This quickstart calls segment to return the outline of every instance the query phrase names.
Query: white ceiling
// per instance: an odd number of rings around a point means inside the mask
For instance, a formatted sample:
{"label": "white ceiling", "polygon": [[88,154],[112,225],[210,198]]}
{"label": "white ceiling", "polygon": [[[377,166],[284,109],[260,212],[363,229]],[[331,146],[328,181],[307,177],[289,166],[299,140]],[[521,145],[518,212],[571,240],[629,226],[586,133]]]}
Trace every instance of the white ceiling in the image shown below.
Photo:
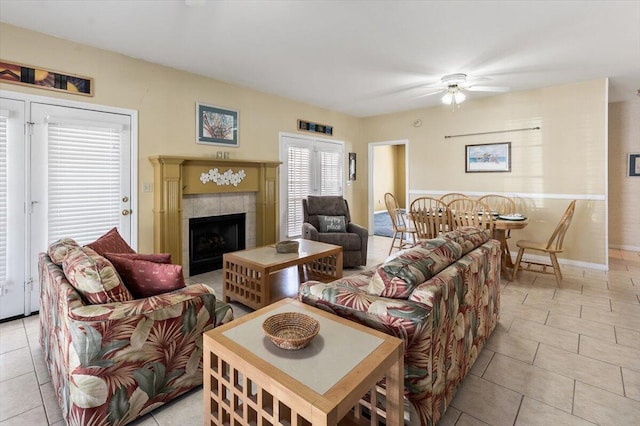
{"label": "white ceiling", "polygon": [[[134,0],[36,1],[0,0],[0,21],[134,57],[361,117],[436,105],[440,96],[418,97],[432,90],[419,86],[439,81],[443,75],[460,72],[484,79],[480,85],[508,86],[512,92],[606,77],[610,77],[610,102],[632,99],[640,87],[640,0],[610,1],[281,1]],[[496,94],[474,92],[467,95],[472,99]]]}

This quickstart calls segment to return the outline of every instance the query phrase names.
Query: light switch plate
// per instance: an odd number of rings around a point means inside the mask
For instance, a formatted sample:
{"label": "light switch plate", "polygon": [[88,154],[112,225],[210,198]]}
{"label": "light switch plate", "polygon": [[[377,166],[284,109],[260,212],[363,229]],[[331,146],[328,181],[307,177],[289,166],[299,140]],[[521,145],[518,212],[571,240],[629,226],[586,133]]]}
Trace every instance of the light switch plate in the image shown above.
{"label": "light switch plate", "polygon": [[143,192],[148,193],[154,192],[153,191],[154,185],[155,184],[146,182],[144,183],[143,184]]}

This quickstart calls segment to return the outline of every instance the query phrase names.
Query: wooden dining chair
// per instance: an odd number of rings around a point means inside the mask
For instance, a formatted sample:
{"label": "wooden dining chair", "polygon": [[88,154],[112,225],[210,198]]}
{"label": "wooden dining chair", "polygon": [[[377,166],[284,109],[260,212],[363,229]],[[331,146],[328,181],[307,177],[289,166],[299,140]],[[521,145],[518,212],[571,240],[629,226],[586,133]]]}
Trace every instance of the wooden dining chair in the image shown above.
{"label": "wooden dining chair", "polygon": [[[391,193],[386,193],[384,197],[386,207],[391,219],[394,234],[391,246],[389,252],[390,255],[394,248],[402,249],[416,243],[417,239],[415,227],[410,226],[405,216],[405,212],[399,208],[396,197]],[[405,240],[405,234],[411,235],[413,242],[411,243]],[[398,240],[398,245],[396,245],[396,240]]]}
{"label": "wooden dining chair", "polygon": [[454,200],[447,205],[447,210],[449,214],[449,229],[454,230],[463,226],[472,226],[487,229],[493,234],[494,226],[494,219],[490,208],[485,204],[479,201],[467,198]]}
{"label": "wooden dining chair", "polygon": [[448,224],[448,220],[447,205],[438,199],[430,197],[420,197],[411,202],[409,214],[412,220],[416,230],[418,239],[428,239],[437,238],[443,232],[447,230]]}
{"label": "wooden dining chair", "polygon": [[443,195],[439,198],[443,203],[448,204],[452,201],[456,199],[461,199],[470,198],[464,194],[460,193],[448,193]]}
{"label": "wooden dining chair", "polygon": [[[557,254],[563,252],[563,241],[572,219],[575,209],[576,200],[572,200],[570,204],[547,242],[539,242],[524,240],[517,241],[516,245],[520,247],[513,272],[514,279],[522,262],[527,264],[526,270],[541,273],[555,275],[558,286],[562,288],[562,275],[559,264],[557,260]],[[551,265],[544,263],[522,260],[523,255],[526,250],[530,250],[547,253],[550,257]],[[542,266],[541,270],[531,269],[531,265]],[[552,268],[554,272],[547,272],[548,267]]]}
{"label": "wooden dining chair", "polygon": [[480,197],[478,201],[482,202],[489,206],[491,210],[503,215],[515,213],[515,203],[513,199],[505,196],[492,194],[488,194]]}
{"label": "wooden dining chair", "polygon": [[[489,194],[479,197],[478,201],[482,202],[488,205],[491,210],[498,213],[502,215],[506,215],[515,213],[515,201],[511,198],[505,196],[494,194]],[[511,238],[511,230],[507,230],[504,239],[505,249],[507,254],[511,253],[510,252],[507,240]]]}

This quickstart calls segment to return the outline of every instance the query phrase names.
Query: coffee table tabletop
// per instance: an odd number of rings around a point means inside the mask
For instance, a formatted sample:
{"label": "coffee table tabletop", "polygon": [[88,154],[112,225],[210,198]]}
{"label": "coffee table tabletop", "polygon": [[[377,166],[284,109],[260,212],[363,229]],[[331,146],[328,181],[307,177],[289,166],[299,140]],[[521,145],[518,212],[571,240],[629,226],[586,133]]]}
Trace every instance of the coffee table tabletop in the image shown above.
{"label": "coffee table tabletop", "polygon": [[[363,424],[378,424],[379,417],[386,417],[386,425],[403,425],[403,344],[401,340],[291,299],[285,299],[205,333],[204,342],[205,424],[259,424],[263,421],[273,424],[324,425],[337,424],[342,420]],[[300,312],[311,316],[320,322],[320,332],[305,349],[289,351],[278,348],[264,335],[262,324],[267,317],[280,312]],[[376,383],[386,375],[386,412],[379,408],[372,411],[371,419],[365,423],[359,410],[352,411],[366,392],[371,390],[372,400],[363,404],[377,406]]]}
{"label": "coffee table tabletop", "polygon": [[[326,282],[334,280],[342,277],[343,260],[342,247],[335,245],[303,239],[299,239],[299,250],[295,253],[277,253],[274,245],[223,254],[223,299],[228,302],[233,299],[255,309],[262,308],[273,302],[283,298],[296,296],[300,282],[315,280]],[[297,271],[291,267],[298,266]]]}

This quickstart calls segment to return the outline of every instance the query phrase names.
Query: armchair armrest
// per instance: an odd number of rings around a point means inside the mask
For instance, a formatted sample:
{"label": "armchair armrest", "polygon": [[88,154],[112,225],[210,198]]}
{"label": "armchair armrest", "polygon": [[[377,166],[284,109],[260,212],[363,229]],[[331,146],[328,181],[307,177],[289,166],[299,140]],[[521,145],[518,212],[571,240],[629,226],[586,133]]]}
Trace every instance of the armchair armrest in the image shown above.
{"label": "armchair armrest", "polygon": [[355,233],[358,234],[365,242],[368,238],[368,230],[364,227],[360,225],[352,223],[349,223],[347,227],[347,232],[351,233]]}
{"label": "armchair armrest", "polygon": [[302,226],[302,238],[305,239],[311,240],[318,241],[319,235],[318,236],[319,233],[317,229],[311,224],[307,222],[304,222]]}

